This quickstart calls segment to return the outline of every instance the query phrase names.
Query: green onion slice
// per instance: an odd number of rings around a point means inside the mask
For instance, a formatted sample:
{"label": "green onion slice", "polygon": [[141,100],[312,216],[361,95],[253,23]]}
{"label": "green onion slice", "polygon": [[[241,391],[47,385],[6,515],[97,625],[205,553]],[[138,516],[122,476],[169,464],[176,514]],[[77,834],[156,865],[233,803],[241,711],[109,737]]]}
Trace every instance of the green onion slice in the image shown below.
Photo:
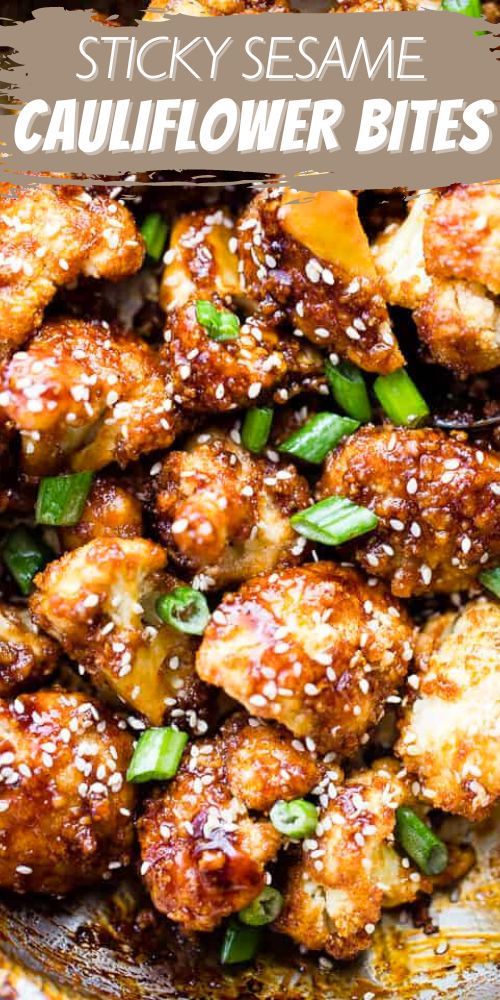
{"label": "green onion slice", "polygon": [[31,592],[33,578],[54,556],[54,552],[42,541],[23,526],[19,526],[8,533],[5,539],[2,549],[2,555],[4,563],[17,584],[22,594],[27,596]]}
{"label": "green onion slice", "polygon": [[157,780],[165,780],[173,778],[178,770],[183,753],[188,740],[187,734],[169,727],[148,729],[142,733],[135,748],[127,773],[127,781],[134,783],[142,783]]}
{"label": "green onion slice", "polygon": [[268,407],[255,407],[247,411],[244,418],[241,435],[244,446],[250,451],[254,453],[260,453],[268,441],[273,419],[273,409]]}
{"label": "green onion slice", "polygon": [[290,520],[293,527],[298,533],[311,540],[327,545],[340,545],[369,531],[373,530],[378,524],[378,516],[367,508],[355,504],[346,498],[339,496],[331,496],[292,516]]}
{"label": "green onion slice", "polygon": [[168,231],[168,224],[160,213],[150,213],[144,220],[141,227],[141,233],[144,239],[148,256],[153,260],[157,262],[162,256],[165,247]]}
{"label": "green onion slice", "polygon": [[236,922],[230,924],[226,930],[221,951],[221,960],[222,964],[234,964],[242,962],[247,962],[253,959],[258,950],[261,939],[261,931],[259,927],[249,926],[245,926]]}
{"label": "green onion slice", "polygon": [[210,618],[210,612],[206,599],[203,594],[189,586],[178,586],[168,594],[161,595],[156,601],[155,610],[161,620],[178,631],[195,635],[202,635]]}
{"label": "green onion slice", "polygon": [[272,808],[270,812],[270,819],[275,829],[282,834],[293,839],[303,839],[313,835],[317,827],[319,815],[317,807],[312,803],[302,799],[296,799],[291,801],[279,800]]}
{"label": "green onion slice", "polygon": [[214,340],[222,342],[236,339],[239,335],[240,327],[240,323],[238,317],[230,311],[217,309],[210,300],[196,300],[196,318],[199,324],[205,328],[209,337]]}
{"label": "green onion slice", "polygon": [[442,9],[451,12],[462,14],[471,17],[481,17],[482,11],[480,0],[442,0]]}
{"label": "green onion slice", "polygon": [[249,926],[262,926],[273,922],[279,915],[283,906],[283,898],[280,892],[271,886],[266,886],[259,896],[255,899],[249,905],[239,912],[238,916],[240,921]]}
{"label": "green onion slice", "polygon": [[486,570],[479,574],[479,579],[483,586],[490,590],[496,597],[500,598],[500,567],[496,567],[489,570]]}
{"label": "green onion slice", "polygon": [[320,464],[326,456],[339,442],[343,437],[352,433],[359,427],[359,422],[348,417],[343,417],[336,414],[324,412],[316,414],[302,427],[285,440],[279,447],[279,451],[292,455],[314,464]]}
{"label": "green onion slice", "polygon": [[414,383],[405,370],[401,368],[391,374],[377,377],[372,388],[379,402],[392,423],[397,426],[417,426],[428,418],[430,411],[428,406]]}
{"label": "green onion slice", "polygon": [[448,862],[448,852],[445,844],[418,816],[413,810],[407,807],[399,807],[396,811],[396,837],[405,853],[412,859],[426,875],[438,875],[445,869]]}
{"label": "green onion slice", "polygon": [[46,525],[59,526],[76,525],[80,520],[94,475],[90,472],[82,472],[75,474],[44,478],[40,481],[37,498],[35,515],[37,523]]}
{"label": "green onion slice", "polygon": [[372,411],[367,389],[363,375],[359,369],[350,362],[346,361],[341,362],[337,365],[332,364],[328,359],[325,366],[325,373],[332,393],[339,406],[352,418],[363,424],[371,419]]}

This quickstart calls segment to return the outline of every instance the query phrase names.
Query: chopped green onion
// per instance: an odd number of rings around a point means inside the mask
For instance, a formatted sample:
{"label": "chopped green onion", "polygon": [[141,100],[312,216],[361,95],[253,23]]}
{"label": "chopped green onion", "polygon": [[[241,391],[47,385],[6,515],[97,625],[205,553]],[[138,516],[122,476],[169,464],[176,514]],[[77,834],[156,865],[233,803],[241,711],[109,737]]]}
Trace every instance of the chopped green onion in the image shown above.
{"label": "chopped green onion", "polygon": [[247,926],[235,923],[231,923],[226,930],[221,952],[221,960],[222,964],[233,964],[249,961],[253,959],[258,950],[261,939],[261,932],[260,928]]}
{"label": "chopped green onion", "polygon": [[445,844],[417,815],[413,810],[407,807],[399,807],[396,811],[396,828],[395,833],[400,845],[405,852],[426,875],[438,875],[445,869],[448,862],[448,852]]}
{"label": "chopped green onion", "polygon": [[179,631],[189,634],[202,635],[210,618],[210,612],[206,599],[203,594],[189,586],[181,586],[175,588],[168,594],[161,595],[156,601],[155,610],[162,621]]}
{"label": "chopped green onion", "polygon": [[442,0],[442,9],[451,12],[462,14],[471,17],[481,17],[482,11],[480,0]]}
{"label": "chopped green onion", "polygon": [[247,411],[244,418],[241,435],[244,446],[253,453],[260,453],[266,444],[268,440],[273,419],[273,409],[266,407],[255,407]]}
{"label": "chopped green onion", "polygon": [[277,918],[281,911],[283,906],[283,898],[280,892],[271,886],[267,886],[255,900],[238,913],[239,919],[245,924],[251,926],[262,926],[271,923]]}
{"label": "chopped green onion", "polygon": [[31,592],[33,578],[54,556],[54,552],[42,541],[37,538],[25,527],[21,526],[9,532],[3,544],[2,553],[3,560],[10,573],[17,583],[22,594],[27,595]]}
{"label": "chopped green onion", "polygon": [[372,411],[367,389],[363,375],[357,367],[348,361],[344,361],[335,366],[328,360],[325,366],[325,372],[332,393],[339,406],[352,418],[362,423],[368,422],[371,418]]}
{"label": "chopped green onion", "polygon": [[80,520],[92,482],[93,476],[92,472],[82,472],[76,474],[53,477],[45,477],[40,481],[36,505],[36,521],[40,524],[56,526],[67,526],[77,524]]}
{"label": "chopped green onion", "polygon": [[150,781],[171,779],[177,773],[184,750],[188,740],[187,734],[169,727],[148,729],[142,733],[135,748],[127,773],[127,781],[135,783],[142,783]]}
{"label": "chopped green onion", "polygon": [[317,807],[312,803],[302,799],[296,799],[291,801],[279,800],[272,808],[270,812],[270,820],[277,831],[293,839],[303,839],[313,835],[317,827],[319,815]]}
{"label": "chopped green onion", "polygon": [[500,566],[492,569],[483,571],[479,576],[479,579],[483,586],[490,590],[496,597],[500,598]]}
{"label": "chopped green onion", "polygon": [[153,260],[157,262],[162,256],[165,247],[168,231],[168,224],[160,213],[150,213],[144,220],[141,227],[141,233],[144,239],[148,256]]}
{"label": "chopped green onion", "polygon": [[217,309],[209,300],[197,300],[196,305],[196,318],[199,324],[205,328],[209,337],[214,340],[223,342],[235,339],[239,336],[240,324],[238,317],[230,311]]}
{"label": "chopped green onion", "polygon": [[414,383],[405,370],[401,368],[391,374],[377,377],[372,388],[378,400],[387,415],[395,426],[417,426],[428,418],[430,411],[428,406]]}
{"label": "chopped green onion", "polygon": [[355,504],[342,496],[331,496],[292,516],[290,520],[293,527],[298,533],[311,540],[328,545],[340,545],[375,528],[378,523],[378,517],[367,508]]}
{"label": "chopped green onion", "polygon": [[347,417],[325,412],[316,414],[302,427],[285,440],[280,446],[278,451],[293,455],[314,464],[320,464],[326,456],[339,442],[343,437],[354,432],[359,426],[359,422]]}

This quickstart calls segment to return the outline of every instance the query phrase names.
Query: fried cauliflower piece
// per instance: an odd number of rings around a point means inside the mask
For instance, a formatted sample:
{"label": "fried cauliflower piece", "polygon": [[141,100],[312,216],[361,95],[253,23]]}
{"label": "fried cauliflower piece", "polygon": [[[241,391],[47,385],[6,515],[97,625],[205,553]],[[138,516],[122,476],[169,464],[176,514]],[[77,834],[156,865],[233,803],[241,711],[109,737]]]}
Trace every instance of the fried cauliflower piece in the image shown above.
{"label": "fried cauliflower piece", "polygon": [[169,379],[159,354],[143,340],[105,323],[66,319],[44,324],[26,350],[16,353],[2,371],[0,405],[21,434],[24,468],[32,475],[42,475],[56,471],[66,464],[75,470],[99,469],[114,460],[123,466],[148,451],[170,445],[180,427],[169,392]]}
{"label": "fried cauliflower piece", "polygon": [[436,592],[452,592],[469,586],[484,566],[497,561],[500,554],[500,458],[495,452],[483,452],[466,443],[465,435],[448,436],[444,431],[395,429],[388,427],[366,427],[356,432],[328,457],[317,491],[318,498],[341,495],[374,511],[380,519],[376,530],[356,541],[353,547],[356,559],[367,571],[390,582],[392,592],[400,598]]}
{"label": "fried cauliflower piece", "polygon": [[183,761],[175,779],[149,801],[138,825],[143,877],[155,907],[188,930],[210,931],[224,918],[248,905],[265,888],[265,866],[275,859],[283,839],[265,815],[250,816],[249,810],[263,814],[279,799],[305,795],[319,779],[320,771],[312,757],[293,748],[289,736],[280,728],[257,724],[241,715],[228,721],[218,737],[208,742],[194,743]]}
{"label": "fried cauliflower piece", "polygon": [[[335,14],[350,13],[387,12],[405,12],[423,9],[424,5],[420,0],[338,0],[338,4],[333,7],[330,12]],[[426,3],[425,8],[432,6],[438,9],[439,3]]]}
{"label": "fried cauliflower piece", "polygon": [[285,13],[289,12],[288,0],[151,0],[143,19],[147,21],[160,21],[164,19],[164,15],[183,14],[194,16],[214,16],[238,14]]}
{"label": "fried cauliflower piece", "polygon": [[30,187],[17,187],[2,183],[0,190],[0,359],[9,356],[42,321],[44,310],[54,296],[59,286],[74,282],[79,275],[116,281],[134,273],[141,267],[144,255],[144,245],[132,215],[126,207],[102,194],[89,195],[82,187],[41,185]]}
{"label": "fried cauliflower piece", "polygon": [[166,570],[166,554],[161,547],[145,539],[112,537],[96,539],[50,563],[44,571],[35,577],[36,589],[30,600],[34,620],[59,642],[68,656],[83,666],[98,689],[131,707],[153,725],[160,725],[169,717],[205,732],[206,724],[196,714],[205,708],[206,692],[194,673],[194,640],[189,636],[161,622],[154,613],[155,596],[172,591],[178,583]]}
{"label": "fried cauliflower piece", "polygon": [[99,478],[92,485],[78,524],[58,529],[64,549],[75,549],[97,538],[106,537],[115,537],[130,538],[141,536],[143,527],[142,509],[139,501],[130,490],[109,479]]}
{"label": "fried cauliflower piece", "polygon": [[416,647],[418,688],[415,697],[405,710],[396,751],[403,760],[408,770],[417,776],[432,806],[475,820],[484,819],[500,795],[500,762],[498,752],[500,730],[500,606],[498,602],[481,598],[466,605],[457,612],[444,613],[430,620],[423,630]]}
{"label": "fried cauliflower piece", "polygon": [[297,536],[290,524],[290,515],[309,505],[310,495],[308,484],[292,465],[276,465],[264,459],[256,458],[229,436],[215,432],[200,435],[187,443],[186,450],[170,452],[163,461],[161,471],[154,481],[156,493],[155,508],[157,528],[171,558],[185,571],[203,575],[204,589],[225,587],[281,566],[292,565],[300,561],[305,549],[305,540]]}
{"label": "fried cauliflower piece", "polygon": [[427,270],[433,277],[453,278],[481,283],[494,295],[500,295],[500,180],[466,185],[456,184],[445,190],[430,209],[424,228],[424,250]]}
{"label": "fried cauliflower piece", "polygon": [[41,682],[53,672],[57,664],[58,656],[58,647],[50,638],[39,633],[28,611],[24,608],[0,602],[0,697],[8,697]]}
{"label": "fried cauliflower piece", "polygon": [[307,745],[346,754],[353,753],[382,714],[386,698],[394,693],[406,674],[412,654],[412,627],[405,611],[393,602],[381,586],[370,587],[356,570],[327,562],[280,571],[246,582],[236,593],[225,596],[210,621],[197,654],[196,669],[202,679],[223,689],[259,717],[281,721],[296,737],[308,739]]}
{"label": "fried cauliflower piece", "polygon": [[82,694],[55,689],[17,697],[14,702],[0,702],[0,886],[9,890],[59,894],[102,880],[129,863],[133,841],[132,811],[135,803],[135,790],[124,779],[132,750],[132,738],[102,706]]}
{"label": "fried cauliflower piece", "polygon": [[359,221],[356,197],[349,191],[335,191],[310,194],[286,190],[264,192],[252,200],[237,225],[243,289],[258,302],[260,310],[268,322],[279,322],[285,317],[313,343],[337,352],[370,372],[388,373],[405,363],[393,334],[367,237]]}
{"label": "fried cauliflower piece", "polygon": [[301,861],[291,863],[287,878],[284,907],[273,927],[311,950],[324,950],[336,959],[350,959],[369,946],[383,907],[389,907],[412,901],[422,891],[430,891],[432,882],[409,867],[403,867],[402,859],[393,846],[396,808],[408,801],[409,795],[404,781],[398,777],[394,761],[382,761],[373,769],[357,772],[340,787],[334,789],[334,796],[321,812],[318,827],[313,839],[304,841]]}
{"label": "fried cauliflower piece", "polygon": [[229,304],[233,297],[241,297],[241,291],[238,272],[238,261],[234,251],[235,237],[235,223],[227,208],[212,210],[199,210],[180,215],[172,227],[169,250],[165,256],[166,266],[163,272],[160,290],[160,303],[165,312],[180,309],[194,299],[211,299],[215,296]]}

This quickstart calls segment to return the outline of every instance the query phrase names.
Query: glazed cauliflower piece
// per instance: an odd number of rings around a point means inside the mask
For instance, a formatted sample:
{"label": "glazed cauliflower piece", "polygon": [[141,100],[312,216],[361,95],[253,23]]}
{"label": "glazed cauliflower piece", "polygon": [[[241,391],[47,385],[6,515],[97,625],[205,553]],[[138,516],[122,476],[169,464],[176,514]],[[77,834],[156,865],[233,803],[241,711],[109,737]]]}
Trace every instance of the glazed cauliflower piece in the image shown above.
{"label": "glazed cauliflower piece", "polygon": [[32,620],[28,610],[23,607],[10,605],[0,601],[0,697],[8,697],[16,694],[24,688],[35,686],[40,683],[54,671],[58,660],[58,645],[48,637],[40,633]]}
{"label": "glazed cauliflower piece", "polygon": [[155,506],[157,530],[172,559],[185,571],[197,574],[205,589],[226,587],[262,573],[267,573],[279,566],[292,565],[300,561],[306,548],[305,540],[297,536],[290,523],[290,516],[309,504],[310,494],[307,482],[292,465],[274,464],[265,459],[255,457],[228,435],[212,432],[201,434],[187,442],[186,450],[169,452],[163,461],[161,470],[154,480],[156,493]]}
{"label": "glazed cauliflower piece", "polygon": [[320,771],[312,757],[293,748],[289,737],[279,728],[260,724],[241,715],[231,719],[215,739],[191,745],[174,780],[150,799],[138,825],[143,877],[155,907],[188,930],[211,931],[224,918],[248,905],[263,889],[266,883],[266,865],[275,859],[283,839],[264,814],[279,799],[291,799],[306,794],[319,779]]}
{"label": "glazed cauliflower piece", "polygon": [[32,340],[27,350],[17,352],[1,372],[0,406],[21,435],[24,469],[33,475],[45,475],[67,464],[74,470],[98,469],[113,461],[124,465],[150,450],[170,446],[178,430],[179,422],[169,391],[169,379],[158,353],[143,340],[105,323],[66,319],[46,323]]}
{"label": "glazed cauliflower piece", "polygon": [[416,694],[404,711],[400,736],[396,749],[408,770],[418,777],[423,793],[434,807],[475,820],[484,819],[500,795],[500,763],[498,753],[500,729],[500,603],[482,598],[468,603],[458,611],[437,615],[424,627],[416,647]]}
{"label": "glazed cauliflower piece", "polygon": [[53,561],[35,579],[35,590],[30,600],[34,620],[59,642],[69,657],[81,664],[99,690],[129,706],[156,727],[169,718],[203,732],[207,725],[197,714],[205,711],[206,691],[194,673],[194,638],[161,622],[154,613],[154,597],[171,591],[179,584],[166,570],[166,554],[161,547],[146,539],[114,537],[97,539]]}
{"label": "glazed cauliflower piece", "polygon": [[275,323],[287,319],[312,342],[346,357],[368,371],[387,373],[399,368],[404,362],[391,328],[386,306],[366,235],[359,220],[356,197],[349,191],[334,191],[311,194],[289,190],[265,192],[254,198],[239,220],[238,236],[242,289],[259,304],[259,309],[269,323]]}
{"label": "glazed cauliflower piece", "polygon": [[379,586],[370,587],[357,571],[327,561],[279,571],[247,582],[235,593],[226,595],[212,616],[197,654],[196,669],[202,679],[223,689],[257,716],[282,722],[297,738],[305,738],[307,747],[350,755],[366,740],[367,731],[380,719],[387,696],[393,695],[405,676],[412,656],[412,627],[405,611]]}
{"label": "glazed cauliflower piece", "polygon": [[100,705],[83,694],[56,689],[18,696],[13,702],[0,702],[0,886],[11,891],[58,894],[111,877],[114,871],[129,864],[133,842],[132,812],[135,804],[135,789],[123,780],[132,752],[132,736]]}
{"label": "glazed cauliflower piece", "polygon": [[141,267],[144,255],[144,245],[132,215],[126,207],[102,194],[91,195],[82,188],[74,185],[54,186],[46,184],[29,187],[17,187],[2,183],[0,187],[0,266],[0,359],[5,358],[23,343],[29,333],[41,323],[44,310],[54,296],[59,286],[74,282],[79,275],[116,281],[134,273]]}
{"label": "glazed cauliflower piece", "polygon": [[193,16],[214,16],[238,14],[285,13],[289,12],[288,0],[151,0],[144,16],[145,21],[162,21],[165,15],[169,16],[173,14],[185,14]]}
{"label": "glazed cauliflower piece", "polygon": [[330,13],[340,14],[345,13],[393,12],[406,12],[432,8],[439,9],[440,4],[431,0],[424,0],[424,3],[419,0],[338,0],[338,3],[331,9]]}
{"label": "glazed cauliflower piece", "polygon": [[444,431],[395,429],[388,427],[365,427],[351,436],[328,457],[317,491],[318,499],[339,494],[374,511],[380,519],[376,530],[353,544],[356,559],[368,572],[389,582],[393,593],[400,598],[436,592],[451,592],[468,587],[484,566],[497,561],[500,554],[500,457],[494,452],[484,452],[469,445],[464,435],[447,435]]}
{"label": "glazed cauliflower piece", "polygon": [[301,860],[291,863],[284,892],[285,906],[273,927],[311,950],[323,950],[336,959],[350,959],[369,946],[383,907],[390,907],[413,901],[419,893],[431,891],[432,881],[414,870],[396,851],[394,845],[395,812],[398,807],[411,799],[404,780],[398,776],[393,760],[378,762],[376,767],[356,773],[339,787],[335,787],[329,803],[321,812],[315,837],[303,842]]}
{"label": "glazed cauliflower piece", "polygon": [[106,537],[115,537],[130,538],[141,536],[143,527],[142,509],[139,501],[129,489],[110,479],[102,477],[93,482],[80,519],[76,525],[60,528],[59,533],[64,549],[75,549],[97,538]]}
{"label": "glazed cauliflower piece", "polygon": [[238,272],[238,262],[235,252],[235,225],[233,217],[227,209],[223,207],[210,210],[202,210],[181,214],[172,226],[169,248],[164,258],[166,265],[162,275],[160,291],[160,303],[165,312],[180,309],[194,299],[211,299],[215,297],[229,305],[233,299],[242,297]]}

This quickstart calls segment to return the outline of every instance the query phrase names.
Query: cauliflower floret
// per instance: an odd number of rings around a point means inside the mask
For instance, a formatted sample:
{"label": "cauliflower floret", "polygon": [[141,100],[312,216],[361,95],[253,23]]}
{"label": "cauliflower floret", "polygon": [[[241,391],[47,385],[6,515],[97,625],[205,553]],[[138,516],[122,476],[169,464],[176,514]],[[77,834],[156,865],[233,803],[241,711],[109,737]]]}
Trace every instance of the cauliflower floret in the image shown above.
{"label": "cauliflower floret", "polygon": [[393,593],[402,598],[436,592],[450,592],[467,587],[477,576],[482,567],[497,560],[500,554],[500,506],[497,499],[500,486],[500,457],[493,452],[482,452],[466,443],[465,435],[450,436],[441,431],[366,427],[353,434],[329,456],[318,489],[318,498],[341,495],[374,511],[380,519],[376,530],[356,541],[353,546],[356,558],[369,573],[388,580]]}
{"label": "cauliflower floret", "polygon": [[160,292],[160,304],[166,312],[182,308],[194,299],[211,299],[215,297],[230,304],[232,298],[241,296],[237,258],[232,247],[234,241],[234,220],[225,208],[208,211],[195,211],[181,215],[175,222],[172,228],[169,250],[165,256],[167,262],[162,277]]}
{"label": "cauliflower floret", "polygon": [[[423,7],[421,0],[338,0],[338,4],[331,9],[330,13],[340,14],[345,13],[391,12],[402,12],[415,11]],[[439,8],[440,3],[426,0],[425,9],[432,7]]]}
{"label": "cauliflower floret", "polygon": [[75,549],[97,538],[104,537],[117,537],[129,538],[141,536],[143,526],[142,509],[139,501],[130,490],[110,479],[99,478],[92,485],[78,524],[60,529],[59,532],[64,549]]}
{"label": "cauliflower floret", "polygon": [[143,20],[150,21],[163,20],[164,15],[183,14],[194,16],[214,16],[238,14],[286,13],[290,10],[288,0],[151,0]]}
{"label": "cauliflower floret", "polygon": [[[154,613],[155,596],[171,592],[179,583],[166,572],[166,554],[162,548],[144,538],[98,538],[50,563],[44,571],[35,577],[36,590],[30,599],[34,620],[59,641],[67,655],[83,666],[98,689],[117,698],[143,716],[153,725],[160,725],[170,716],[180,723],[184,720],[194,728],[207,725],[198,718],[198,711],[205,708],[206,692],[194,673],[194,640],[189,636],[161,622]],[[154,624],[147,624],[148,617]]]}
{"label": "cauliflower floret", "polygon": [[259,717],[278,720],[296,736],[306,738],[308,746],[350,754],[362,743],[367,732],[381,717],[386,697],[394,693],[406,674],[412,654],[412,628],[405,611],[393,602],[382,587],[370,587],[356,570],[326,562],[281,571],[246,582],[238,592],[224,597],[207,627],[197,656],[196,667],[200,678],[223,689]]}
{"label": "cauliflower floret", "polygon": [[58,647],[51,639],[39,633],[26,608],[16,607],[0,601],[0,697],[8,697],[25,688],[36,685],[53,672],[57,664],[58,656]]}
{"label": "cauliflower floret", "polygon": [[56,689],[18,697],[12,702],[0,702],[0,886],[20,892],[32,891],[57,894],[110,877],[115,870],[129,864],[133,841],[132,813],[135,802],[135,790],[124,779],[132,751],[132,738],[106,710],[83,694]]}
{"label": "cauliflower floret", "polygon": [[249,811],[266,812],[278,798],[292,798],[306,794],[320,777],[319,768],[311,757],[294,749],[285,733],[268,725],[254,725],[254,721],[238,715],[227,723],[218,737],[208,742],[194,743],[183,761],[175,779],[148,802],[138,826],[143,876],[155,907],[188,930],[210,931],[224,918],[248,905],[265,888],[265,866],[276,858],[283,839],[268,819],[261,815],[251,818]]}
{"label": "cauliflower floret", "polygon": [[472,282],[442,280],[435,278],[427,295],[413,315],[422,341],[427,345],[435,361],[452,368],[458,373],[466,374],[474,372],[491,370],[500,363],[500,308],[493,298],[485,293],[483,286]]}
{"label": "cauliflower floret", "polygon": [[494,295],[500,295],[500,181],[483,183],[454,185],[443,192],[430,208],[424,227],[424,246],[426,265],[429,274],[442,278],[453,278],[481,283]]}
{"label": "cauliflower floret", "polygon": [[498,752],[500,729],[500,604],[483,598],[469,603],[458,612],[439,615],[427,624],[417,644],[418,687],[415,698],[405,711],[396,750],[410,772],[416,774],[432,806],[476,820],[483,818],[492,808],[500,793],[500,762]]}
{"label": "cauliflower floret", "polygon": [[304,539],[298,537],[290,524],[290,515],[307,506],[310,500],[309,485],[293,466],[276,465],[264,459],[256,458],[229,437],[216,432],[202,435],[187,442],[185,451],[170,452],[163,461],[161,472],[155,477],[156,499],[155,506],[158,531],[171,556],[185,571],[202,574],[207,587],[220,588],[272,570],[278,566],[289,565],[300,561],[305,549]]}
{"label": "cauliflower floret", "polygon": [[244,288],[259,304],[259,308],[268,322],[281,322],[284,317],[317,345],[334,350],[369,371],[387,373],[400,367],[404,362],[392,331],[368,241],[359,221],[356,196],[346,190],[309,194],[287,190],[267,192],[257,195],[243,214],[238,225],[238,236]]}
{"label": "cauliflower floret", "polygon": [[56,293],[58,286],[73,282],[79,275],[116,280],[132,274],[141,267],[144,254],[143,241],[137,230],[133,217],[127,208],[101,194],[90,195],[82,187],[41,185],[32,187],[17,187],[2,183],[0,187],[0,344],[0,359],[8,356],[42,320],[44,310]]}

